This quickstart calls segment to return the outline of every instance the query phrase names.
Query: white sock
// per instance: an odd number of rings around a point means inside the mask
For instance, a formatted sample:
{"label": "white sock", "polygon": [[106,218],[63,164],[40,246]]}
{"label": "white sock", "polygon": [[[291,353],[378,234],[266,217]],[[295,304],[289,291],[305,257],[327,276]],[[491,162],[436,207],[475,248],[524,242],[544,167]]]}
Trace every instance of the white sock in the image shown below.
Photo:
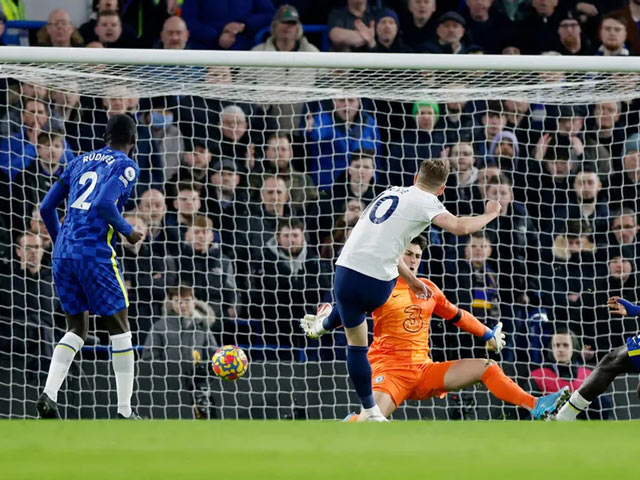
{"label": "white sock", "polygon": [[366,417],[375,416],[383,416],[377,404],[370,408],[363,408],[364,413]]}
{"label": "white sock", "polygon": [[131,405],[131,398],[133,389],[134,375],[134,356],[131,338],[131,332],[124,332],[126,333],[111,336],[112,352],[112,364],[116,379],[117,395],[118,407],[116,411],[126,417],[130,416],[132,412]]}
{"label": "white sock", "polygon": [[57,403],[58,392],[67,375],[70,366],[76,354],[82,347],[84,343],[81,337],[71,332],[67,332],[56,346],[53,353],[47,378],[44,391],[51,400]]}
{"label": "white sock", "polygon": [[592,402],[588,401],[581,396],[578,391],[575,391],[567,402],[563,406],[555,417],[557,421],[574,421],[578,415],[588,408],[591,403]]}

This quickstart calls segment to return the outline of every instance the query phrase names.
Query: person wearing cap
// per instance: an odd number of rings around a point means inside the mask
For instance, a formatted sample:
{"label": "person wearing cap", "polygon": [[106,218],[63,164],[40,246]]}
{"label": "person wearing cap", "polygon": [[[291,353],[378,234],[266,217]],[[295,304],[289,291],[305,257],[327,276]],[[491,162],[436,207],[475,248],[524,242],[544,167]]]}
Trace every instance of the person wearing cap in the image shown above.
{"label": "person wearing cap", "polygon": [[332,10],[328,19],[329,37],[331,41],[333,51],[353,51],[359,49],[364,48],[374,40],[375,36],[375,20],[377,12],[376,8],[370,6],[368,0],[346,0],[346,6]]}
{"label": "person wearing cap", "polygon": [[192,48],[196,49],[219,50],[248,50],[252,45],[255,34],[271,22],[274,14],[275,8],[270,0],[186,0],[182,6],[181,15],[189,29]]}
{"label": "person wearing cap", "polygon": [[271,34],[265,42],[259,44],[251,49],[255,51],[282,51],[289,52],[293,51],[312,52],[319,52],[318,48],[314,45],[310,43],[303,33],[303,27],[301,23],[298,11],[295,7],[286,4],[279,7],[274,16],[271,25]]}
{"label": "person wearing cap", "polygon": [[412,116],[407,127],[402,130],[400,140],[391,144],[389,148],[389,184],[399,186],[411,186],[414,182],[414,177],[418,170],[420,163],[426,159],[439,158],[444,146],[445,141],[443,131],[434,129],[440,117],[440,108],[437,102],[423,100],[412,104]]}
{"label": "person wearing cap", "polygon": [[367,51],[377,53],[407,53],[413,51],[404,44],[399,28],[399,21],[398,16],[394,10],[385,7],[376,17],[375,34],[374,42],[367,45]]}
{"label": "person wearing cap", "polygon": [[458,54],[465,53],[465,47],[463,40],[466,30],[466,22],[463,17],[456,12],[452,11],[448,11],[442,15],[437,20],[436,33],[437,37],[435,41],[428,42],[418,47],[417,50],[424,53],[439,53]]}
{"label": "person wearing cap", "polygon": [[563,17],[558,26],[557,35],[557,44],[554,49],[563,55],[573,56],[576,55],[588,55],[591,51],[589,39],[583,35],[582,28],[579,21],[571,11]]}
{"label": "person wearing cap", "polygon": [[630,208],[637,212],[640,205],[640,136],[637,132],[628,137],[623,146],[622,170],[616,172],[610,176],[610,203],[612,208],[617,209],[624,207]]}

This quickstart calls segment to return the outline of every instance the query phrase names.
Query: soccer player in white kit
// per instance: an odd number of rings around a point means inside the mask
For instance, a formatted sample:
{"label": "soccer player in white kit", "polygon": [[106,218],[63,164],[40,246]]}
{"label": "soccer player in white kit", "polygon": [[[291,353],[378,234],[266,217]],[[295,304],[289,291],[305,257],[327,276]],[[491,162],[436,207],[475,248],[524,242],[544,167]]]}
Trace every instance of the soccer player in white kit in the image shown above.
{"label": "soccer player in white kit", "polygon": [[449,172],[448,160],[430,159],[422,162],[413,187],[391,187],[375,198],[363,212],[342,250],[338,259],[334,281],[335,310],[328,304],[321,305],[316,315],[306,315],[301,321],[301,325],[309,337],[315,338],[336,328],[341,324],[345,327],[347,342],[347,370],[356,391],[361,401],[365,418],[369,421],[386,421],[374,400],[371,381],[371,368],[367,357],[368,349],[368,336],[366,315],[385,303],[390,296],[399,274],[415,293],[423,298],[428,298],[432,293],[407,267],[401,259],[402,253],[411,240],[421,233],[432,223],[455,235],[468,235],[483,228],[500,214],[500,204],[496,201],[488,201],[484,214],[472,217],[456,217],[449,213],[437,197],[443,193]]}

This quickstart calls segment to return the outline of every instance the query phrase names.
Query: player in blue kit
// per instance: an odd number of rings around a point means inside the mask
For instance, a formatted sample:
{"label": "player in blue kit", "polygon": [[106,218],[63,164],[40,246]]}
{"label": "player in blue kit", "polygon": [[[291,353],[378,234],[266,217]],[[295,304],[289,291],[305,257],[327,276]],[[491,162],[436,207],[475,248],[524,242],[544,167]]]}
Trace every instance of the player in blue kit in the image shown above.
{"label": "player in blue kit", "polygon": [[[626,344],[615,349],[606,354],[580,387],[575,391],[554,417],[558,421],[573,421],[581,413],[587,409],[594,399],[605,391],[618,375],[640,372],[640,334],[627,338]],[[640,307],[620,297],[615,296],[608,299],[607,305],[612,314],[623,315],[640,316]],[[638,397],[640,397],[640,384],[637,391]]]}
{"label": "player in blue kit", "polygon": [[[109,333],[112,346],[112,364],[116,379],[119,418],[134,419],[141,418],[130,408],[134,377],[134,359],[130,329],[127,317],[128,297],[116,257],[116,231],[125,236],[129,242],[134,244],[143,239],[143,234],[125,221],[121,214],[139,174],[138,165],[127,156],[136,143],[136,124],[128,115],[117,115],[110,118],[106,128],[104,148],[80,155],[71,161],[60,178],[51,188],[41,204],[41,216],[54,243],[53,260],[53,274],[55,287],[66,316],[68,330],[54,350],[44,391],[38,400],[36,408],[40,418],[59,418],[57,407],[57,395],[75,355],[81,349],[88,334],[89,313],[98,315]],[[68,197],[68,204],[63,224],[60,226],[56,208]]]}

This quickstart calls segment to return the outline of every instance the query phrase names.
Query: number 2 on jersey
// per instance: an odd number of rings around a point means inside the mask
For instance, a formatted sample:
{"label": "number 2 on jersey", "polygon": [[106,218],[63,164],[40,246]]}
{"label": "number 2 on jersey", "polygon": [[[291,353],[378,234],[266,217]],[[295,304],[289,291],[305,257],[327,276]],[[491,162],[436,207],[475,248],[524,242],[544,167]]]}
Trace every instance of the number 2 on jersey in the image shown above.
{"label": "number 2 on jersey", "polygon": [[87,188],[73,203],[70,207],[84,210],[88,210],[91,206],[91,202],[86,202],[86,200],[91,194],[97,185],[98,177],[97,173],[92,171],[83,173],[79,180],[79,185],[85,185],[88,181],[91,182]]}

